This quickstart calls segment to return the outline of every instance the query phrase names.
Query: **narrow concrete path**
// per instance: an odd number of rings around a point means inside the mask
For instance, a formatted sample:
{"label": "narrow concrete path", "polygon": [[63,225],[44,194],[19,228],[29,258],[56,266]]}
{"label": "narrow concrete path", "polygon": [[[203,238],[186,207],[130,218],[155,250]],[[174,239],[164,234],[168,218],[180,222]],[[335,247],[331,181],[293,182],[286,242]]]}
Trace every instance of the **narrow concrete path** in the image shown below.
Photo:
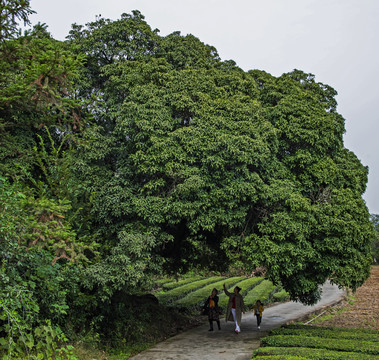
{"label": "narrow concrete path", "polygon": [[338,289],[339,288],[328,283],[323,286],[323,295],[321,300],[315,306],[306,306],[299,303],[291,302],[276,305],[265,309],[262,319],[261,330],[257,330],[256,320],[252,312],[247,313],[242,317],[241,331],[238,335],[234,333],[234,325],[230,322],[221,321],[221,330],[216,330],[212,332],[208,331],[208,324],[202,325],[177,335],[131,358],[135,360],[243,360],[250,360],[254,349],[258,348],[260,344],[260,338],[266,335],[269,330],[279,327],[287,322],[301,318],[323,308],[330,306],[339,301],[345,296],[345,291]]}

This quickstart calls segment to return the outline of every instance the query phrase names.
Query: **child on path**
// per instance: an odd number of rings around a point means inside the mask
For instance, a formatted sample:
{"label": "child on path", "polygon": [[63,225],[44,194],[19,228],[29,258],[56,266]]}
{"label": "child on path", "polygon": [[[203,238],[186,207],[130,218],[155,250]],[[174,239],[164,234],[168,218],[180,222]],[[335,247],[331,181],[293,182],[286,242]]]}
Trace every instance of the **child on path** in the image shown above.
{"label": "child on path", "polygon": [[257,300],[256,303],[253,308],[253,312],[257,319],[257,324],[259,330],[262,318],[262,314],[264,310],[263,304],[262,304],[260,300]]}

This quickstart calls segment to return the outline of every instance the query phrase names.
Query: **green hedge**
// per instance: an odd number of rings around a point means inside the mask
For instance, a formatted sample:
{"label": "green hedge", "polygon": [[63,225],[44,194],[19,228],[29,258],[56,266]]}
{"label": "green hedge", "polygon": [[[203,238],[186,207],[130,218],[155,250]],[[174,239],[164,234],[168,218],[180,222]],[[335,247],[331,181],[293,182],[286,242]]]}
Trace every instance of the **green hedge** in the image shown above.
{"label": "green hedge", "polygon": [[310,325],[294,324],[289,324],[291,325],[286,325],[281,328],[280,329],[298,329],[305,330],[308,332],[313,331],[317,332],[322,331],[329,331],[329,330],[341,332],[352,333],[370,334],[379,335],[378,331],[376,329],[360,328],[342,328],[327,326],[314,326]]}
{"label": "green hedge", "polygon": [[163,284],[162,287],[164,290],[168,290],[187,284],[201,279],[205,279],[201,276],[197,275],[198,276],[193,276],[186,278],[178,280],[171,281]]}
{"label": "green hedge", "polygon": [[[234,287],[237,286],[241,288],[241,289],[240,293],[243,295],[249,290],[255,286],[259,283],[263,281],[263,277],[252,277],[254,278],[249,278],[241,281],[236,284],[232,287],[228,288],[228,292],[233,292]],[[226,307],[228,302],[228,298],[225,293],[221,293],[219,297],[219,306],[222,307]]]}
{"label": "green hedge", "polygon": [[171,277],[167,278],[163,278],[155,280],[154,283],[155,287],[161,287],[165,284],[173,281],[174,279]]}
{"label": "green hedge", "polygon": [[288,292],[283,289],[273,294],[273,301],[278,302],[282,302],[286,301],[290,299],[289,294]]}
{"label": "green hedge", "polygon": [[215,277],[211,277],[200,280],[183,285],[170,290],[162,294],[157,294],[159,301],[163,303],[167,303],[172,302],[192,291],[194,291],[208,284],[216,282],[226,278],[225,277],[219,276],[213,276]]}
{"label": "green hedge", "polygon": [[326,359],[331,360],[371,360],[378,359],[378,355],[372,355],[353,352],[337,351],[321,349],[298,347],[262,347],[254,351],[254,355],[253,359],[267,359],[267,357],[278,356],[278,355],[285,356],[296,356],[301,357],[312,360],[322,360]]}
{"label": "green hedge", "polygon": [[221,293],[224,282],[227,287],[228,287],[241,281],[245,277],[233,277],[226,279],[210,284],[188,294],[176,302],[179,305],[188,307],[192,307],[196,305],[204,303],[207,298],[211,293],[212,289],[216,287]]}
{"label": "green hedge", "polygon": [[277,329],[270,331],[270,335],[298,335],[310,337],[314,337],[342,339],[360,340],[367,341],[379,342],[379,333],[376,331],[360,331],[360,329],[354,329],[328,328],[308,326],[309,327],[304,326],[300,328],[298,327],[285,327]]}
{"label": "green hedge", "polygon": [[270,295],[274,290],[275,292],[276,287],[271,281],[267,280],[264,280],[256,286],[251,290],[250,290],[244,298],[245,305],[249,307],[249,308],[253,306],[256,302],[259,298],[260,299],[262,303],[267,303],[269,300]]}
{"label": "green hedge", "polygon": [[263,360],[311,360],[307,357],[304,357],[288,355],[269,355],[265,356],[258,356],[253,358],[252,360],[254,359]]}
{"label": "green hedge", "polygon": [[292,335],[274,335],[261,339],[261,344],[265,346],[286,347],[306,347],[341,351],[358,352],[368,354],[374,354],[379,355],[379,343],[377,342],[357,340],[345,339],[325,338],[304,336]]}

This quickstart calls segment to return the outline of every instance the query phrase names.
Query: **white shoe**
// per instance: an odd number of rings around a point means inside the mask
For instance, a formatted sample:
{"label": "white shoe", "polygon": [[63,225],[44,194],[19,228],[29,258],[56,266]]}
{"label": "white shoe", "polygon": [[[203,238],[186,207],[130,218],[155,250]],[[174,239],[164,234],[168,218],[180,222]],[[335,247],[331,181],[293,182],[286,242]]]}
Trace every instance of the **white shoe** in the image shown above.
{"label": "white shoe", "polygon": [[260,326],[258,326],[258,329],[260,329]]}

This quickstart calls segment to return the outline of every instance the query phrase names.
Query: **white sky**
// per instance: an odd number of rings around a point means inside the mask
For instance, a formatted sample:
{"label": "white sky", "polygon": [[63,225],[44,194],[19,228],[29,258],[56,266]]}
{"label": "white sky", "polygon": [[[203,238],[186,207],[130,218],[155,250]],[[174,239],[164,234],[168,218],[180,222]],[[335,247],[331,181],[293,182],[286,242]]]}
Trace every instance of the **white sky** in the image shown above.
{"label": "white sky", "polygon": [[117,21],[122,13],[130,13],[135,9],[140,10],[149,25],[160,30],[160,35],[164,36],[174,31],[181,31],[182,35],[191,33],[207,44],[214,46],[223,60],[233,59],[243,70],[258,69],[263,70],[277,76],[296,68],[315,75],[317,81],[330,85],[338,91],[338,111],[346,120],[345,147],[353,151],[370,170],[368,186],[364,198],[371,213],[379,214],[379,142],[376,137],[379,127],[377,104],[379,100],[379,0],[162,0],[31,0],[31,7],[38,13],[30,17],[33,24],[39,22],[47,24],[49,30],[56,39],[64,40],[70,29],[72,23],[84,24],[95,20],[96,14]]}

